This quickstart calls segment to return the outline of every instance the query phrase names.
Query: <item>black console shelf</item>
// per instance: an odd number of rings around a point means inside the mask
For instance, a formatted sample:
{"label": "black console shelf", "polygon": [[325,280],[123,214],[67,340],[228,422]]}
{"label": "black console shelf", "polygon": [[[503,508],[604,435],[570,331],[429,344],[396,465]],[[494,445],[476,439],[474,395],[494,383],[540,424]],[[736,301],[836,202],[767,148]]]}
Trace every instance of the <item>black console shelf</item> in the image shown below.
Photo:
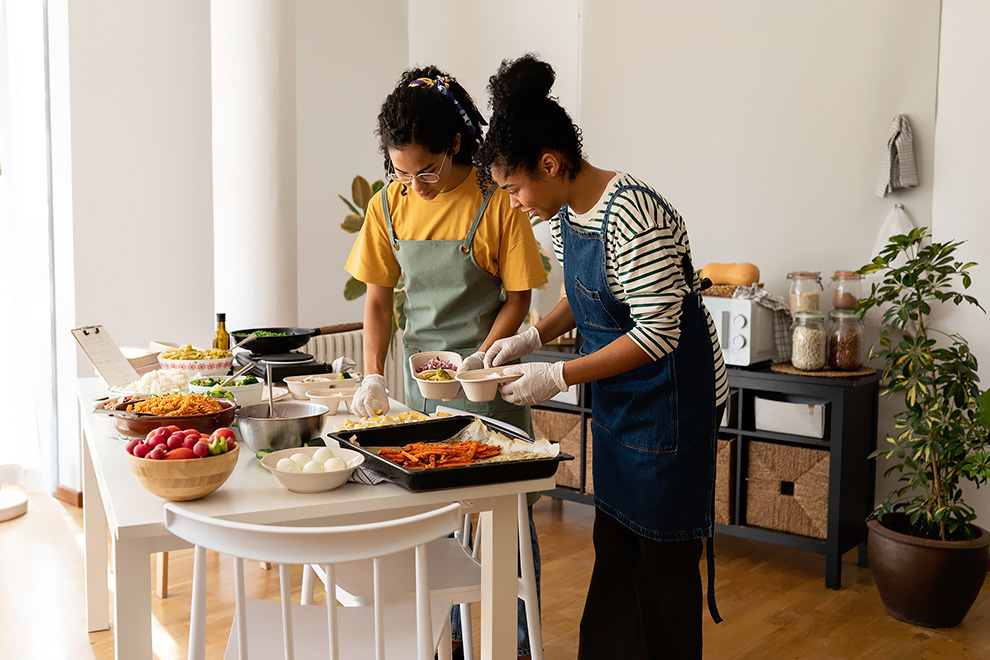
{"label": "black console shelf", "polygon": [[[858,562],[865,567],[867,530],[865,520],[873,507],[875,474],[873,463],[867,458],[876,446],[880,374],[834,378],[781,374],[766,368],[747,368],[731,367],[727,369],[730,392],[729,418],[720,431],[720,437],[736,437],[732,524],[716,524],[715,532],[823,554],[826,560],[825,583],[828,588],[839,589],[841,585],[841,556],[858,545]],[[769,442],[828,451],[827,538],[821,539],[746,525],[746,482],[749,445],[751,441]],[[816,438],[755,429],[754,399],[758,395],[803,396],[827,402],[824,438]],[[575,405],[550,401],[535,408],[580,414],[581,418],[581,450],[576,457],[581,464],[581,483],[578,489],[560,487],[544,493],[552,497],[593,504],[593,496],[586,491],[585,451],[591,441],[586,432],[587,421],[591,416],[591,387],[584,385]],[[554,361],[578,357],[573,347],[546,347],[526,357],[525,361]]]}

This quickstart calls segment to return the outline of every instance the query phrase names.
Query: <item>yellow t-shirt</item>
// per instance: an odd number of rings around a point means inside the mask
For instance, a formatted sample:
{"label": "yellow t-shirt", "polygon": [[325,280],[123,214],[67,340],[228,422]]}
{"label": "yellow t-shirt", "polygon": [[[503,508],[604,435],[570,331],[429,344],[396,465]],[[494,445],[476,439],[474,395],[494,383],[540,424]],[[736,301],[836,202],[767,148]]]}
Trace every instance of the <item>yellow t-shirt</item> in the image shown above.
{"label": "yellow t-shirt", "polygon": [[[511,207],[509,193],[499,188],[493,195],[480,222],[473,241],[473,251],[476,262],[483,269],[501,280],[507,291],[522,291],[542,286],[547,280],[530,221],[525,213]],[[403,185],[396,183],[389,184],[387,192],[391,220],[398,240],[463,240],[469,231],[475,215],[483,200],[483,195],[477,184],[476,171],[474,167],[466,179],[453,190],[440,194],[432,200],[423,199],[411,191],[402,196]],[[394,256],[382,207],[381,195],[378,191],[370,202],[364,223],[345,266],[346,271],[362,282],[387,287],[394,287],[400,275],[400,268]]]}

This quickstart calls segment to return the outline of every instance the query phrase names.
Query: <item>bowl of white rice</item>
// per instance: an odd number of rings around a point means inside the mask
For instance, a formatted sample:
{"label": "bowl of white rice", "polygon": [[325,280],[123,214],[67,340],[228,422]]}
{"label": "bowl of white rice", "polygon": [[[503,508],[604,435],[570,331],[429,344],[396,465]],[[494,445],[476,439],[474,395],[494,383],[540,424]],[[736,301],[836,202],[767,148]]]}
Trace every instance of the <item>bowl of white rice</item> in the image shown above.
{"label": "bowl of white rice", "polygon": [[201,374],[178,369],[158,369],[144,374],[137,380],[122,386],[109,387],[108,391],[115,396],[141,394],[169,394],[182,391],[187,391],[189,382],[201,377]]}

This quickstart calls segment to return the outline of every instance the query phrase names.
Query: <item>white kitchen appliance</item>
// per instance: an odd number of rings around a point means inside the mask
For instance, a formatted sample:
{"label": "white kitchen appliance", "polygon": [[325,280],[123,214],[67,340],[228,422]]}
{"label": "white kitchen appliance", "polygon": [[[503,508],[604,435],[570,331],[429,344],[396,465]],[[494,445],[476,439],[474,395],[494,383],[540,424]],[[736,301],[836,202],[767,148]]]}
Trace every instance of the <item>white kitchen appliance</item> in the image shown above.
{"label": "white kitchen appliance", "polygon": [[714,321],[726,364],[734,366],[747,366],[770,360],[776,355],[773,323],[773,311],[751,300],[710,296],[702,297]]}

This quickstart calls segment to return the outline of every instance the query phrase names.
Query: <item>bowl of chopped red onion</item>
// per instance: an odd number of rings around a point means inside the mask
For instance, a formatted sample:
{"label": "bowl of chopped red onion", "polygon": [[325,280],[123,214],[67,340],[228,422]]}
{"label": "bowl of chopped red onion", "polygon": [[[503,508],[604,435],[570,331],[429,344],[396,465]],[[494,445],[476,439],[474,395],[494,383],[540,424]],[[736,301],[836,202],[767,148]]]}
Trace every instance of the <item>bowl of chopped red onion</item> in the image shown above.
{"label": "bowl of chopped red onion", "polygon": [[462,359],[458,353],[451,351],[429,351],[415,354],[409,357],[409,364],[411,371],[423,397],[429,399],[450,400],[457,397],[460,385],[455,379],[456,372],[461,363]]}

